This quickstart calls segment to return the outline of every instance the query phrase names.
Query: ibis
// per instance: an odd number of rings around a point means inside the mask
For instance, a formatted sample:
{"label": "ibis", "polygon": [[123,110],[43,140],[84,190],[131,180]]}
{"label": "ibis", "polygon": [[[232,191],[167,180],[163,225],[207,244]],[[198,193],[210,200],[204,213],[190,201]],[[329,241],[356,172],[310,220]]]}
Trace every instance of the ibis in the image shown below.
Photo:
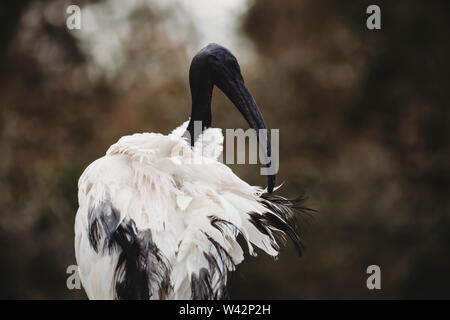
{"label": "ibis", "polygon": [[[229,167],[217,159],[222,151],[223,137],[221,129],[212,128],[211,99],[215,85],[227,96],[254,130],[267,129],[259,108],[244,82],[237,59],[228,49],[216,44],[210,44],[195,54],[190,67],[189,74],[192,108],[190,119],[167,135],[147,132],[124,136],[109,148],[104,156],[91,163],[82,174],[78,182],[78,196],[79,206],[75,220],[75,252],[80,280],[89,299],[228,299],[227,278],[246,255],[256,255],[256,249],[276,258],[285,239],[290,237],[300,254],[304,248],[295,221],[296,203],[274,194],[275,174],[268,175],[267,188],[252,186],[235,175]],[[265,154],[270,160],[271,143],[269,139],[258,139]],[[196,123],[200,123],[199,130],[195,130]]]}

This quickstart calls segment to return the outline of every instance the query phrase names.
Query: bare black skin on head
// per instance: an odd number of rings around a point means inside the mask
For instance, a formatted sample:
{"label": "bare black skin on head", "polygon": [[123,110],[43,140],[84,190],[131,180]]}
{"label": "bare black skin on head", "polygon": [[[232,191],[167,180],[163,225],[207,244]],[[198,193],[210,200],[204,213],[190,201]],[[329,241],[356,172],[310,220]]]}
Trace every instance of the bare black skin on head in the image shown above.
{"label": "bare black skin on head", "polygon": [[[228,49],[216,44],[210,44],[199,51],[192,61],[190,68],[189,77],[192,100],[192,111],[191,118],[184,137],[190,137],[192,146],[198,137],[194,135],[194,121],[202,121],[202,131],[211,127],[211,99],[214,85],[221,89],[243,115],[250,127],[256,130],[263,129],[267,129],[264,120],[258,107],[254,99],[247,88],[244,82],[237,59]],[[271,157],[271,146],[268,134],[265,142],[258,138],[260,145],[266,152],[267,157]],[[275,183],[275,175],[268,175],[268,192],[272,193]]]}

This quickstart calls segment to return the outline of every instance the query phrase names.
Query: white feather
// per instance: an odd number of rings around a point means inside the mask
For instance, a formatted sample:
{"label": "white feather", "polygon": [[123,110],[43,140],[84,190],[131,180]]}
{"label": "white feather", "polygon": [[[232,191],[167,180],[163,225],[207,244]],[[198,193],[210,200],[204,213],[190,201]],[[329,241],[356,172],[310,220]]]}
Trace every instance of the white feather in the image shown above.
{"label": "white feather", "polygon": [[[88,211],[91,206],[99,205],[109,196],[113,205],[120,214],[120,221],[127,219],[134,219],[138,231],[151,230],[154,242],[168,260],[172,269],[170,279],[174,295],[165,298],[187,299],[191,296],[190,279],[192,273],[198,273],[200,269],[209,266],[204,254],[209,253],[218,259],[216,250],[208,239],[206,234],[227,250],[235,265],[243,261],[243,251],[236,239],[238,231],[234,228],[224,228],[222,233],[211,224],[211,216],[232,223],[244,236],[248,243],[250,253],[254,255],[253,244],[274,257],[278,252],[270,246],[270,237],[261,233],[249,220],[248,212],[259,214],[269,211],[258,201],[262,190],[251,186],[239,178],[226,166],[217,160],[222,150],[223,136],[220,129],[209,129],[204,132],[193,148],[182,137],[188,121],[167,136],[153,133],[136,134],[123,137],[115,144],[110,147],[105,156],[93,162],[84,172],[79,180],[79,209],[77,213],[75,227],[75,251],[83,286],[91,299],[111,299],[115,297],[113,278],[119,252],[109,255],[103,255],[95,252],[88,241]],[[232,270],[234,266],[229,264],[228,269]]]}

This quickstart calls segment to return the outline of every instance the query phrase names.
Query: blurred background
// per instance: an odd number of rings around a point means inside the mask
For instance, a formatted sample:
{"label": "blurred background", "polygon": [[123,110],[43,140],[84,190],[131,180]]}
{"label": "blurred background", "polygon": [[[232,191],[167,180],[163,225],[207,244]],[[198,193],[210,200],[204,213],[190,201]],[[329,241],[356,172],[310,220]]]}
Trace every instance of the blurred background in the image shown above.
{"label": "blurred background", "polygon": [[[197,51],[209,42],[217,42],[230,48],[240,61],[244,77],[270,128],[280,128],[280,171],[277,179],[285,184],[278,193],[293,197],[305,191],[308,198],[306,205],[319,211],[312,219],[304,219],[303,234],[307,244],[306,254],[299,259],[291,245],[284,249],[276,262],[262,254],[241,264],[231,280],[231,298],[320,299],[353,299],[450,298],[449,131],[449,63],[450,2],[444,0],[431,2],[407,0],[387,1],[239,0],[189,1],[138,0],[71,1],[14,0],[0,3],[0,299],[85,299],[84,290],[67,290],[67,266],[74,264],[73,227],[77,204],[77,181],[86,166],[101,155],[121,136],[136,132],[150,131],[168,133],[187,119],[190,113],[188,74],[190,60]],[[213,97],[213,125],[222,128],[248,128],[239,113],[217,88]],[[234,165],[232,170],[251,184],[263,185],[266,179],[258,175],[258,166]],[[366,8],[370,3],[381,6],[382,30],[371,31],[366,28]],[[373,264],[380,265],[382,290],[368,290],[366,268]],[[66,9],[72,3],[81,7],[81,30],[68,30]]]}

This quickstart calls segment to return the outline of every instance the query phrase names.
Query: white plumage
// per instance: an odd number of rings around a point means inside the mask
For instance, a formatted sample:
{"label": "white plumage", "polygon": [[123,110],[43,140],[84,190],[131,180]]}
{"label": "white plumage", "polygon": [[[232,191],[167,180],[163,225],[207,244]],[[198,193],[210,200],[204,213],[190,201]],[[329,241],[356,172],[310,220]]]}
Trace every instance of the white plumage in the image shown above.
{"label": "white plumage", "polygon": [[220,129],[210,128],[205,130],[193,146],[182,136],[188,126],[188,121],[168,135],[145,133],[125,136],[109,148],[105,156],[93,162],[80,177],[78,187],[79,206],[75,223],[75,252],[82,284],[90,299],[210,299],[226,297],[227,273],[244,259],[244,252],[236,240],[239,233],[246,239],[250,254],[255,254],[254,245],[272,256],[277,256],[279,247],[274,235],[286,233],[300,246],[299,237],[288,220],[292,213],[290,203],[280,198],[264,196],[264,190],[250,185],[236,176],[227,166],[217,160],[222,150],[223,135]]}

